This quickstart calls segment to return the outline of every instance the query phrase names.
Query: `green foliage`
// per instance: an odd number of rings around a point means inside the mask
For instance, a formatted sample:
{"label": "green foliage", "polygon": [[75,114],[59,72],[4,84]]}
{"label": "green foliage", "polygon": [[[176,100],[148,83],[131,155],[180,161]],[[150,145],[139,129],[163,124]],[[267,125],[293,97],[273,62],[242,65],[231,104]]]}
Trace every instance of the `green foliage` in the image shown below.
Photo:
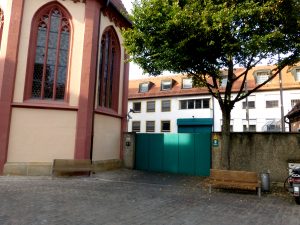
{"label": "green foliage", "polygon": [[[124,45],[130,55],[132,61],[140,65],[145,72],[156,76],[163,71],[170,71],[178,73],[186,73],[193,78],[194,84],[207,87],[209,91],[218,101],[222,111],[223,121],[222,136],[224,144],[222,148],[222,161],[224,169],[230,167],[230,143],[229,139],[230,129],[230,113],[236,102],[245,98],[275,77],[285,66],[300,61],[300,0],[295,0],[135,0],[131,19],[133,23],[133,29],[123,30]],[[268,80],[252,89],[245,91],[244,86],[249,70],[264,59],[269,59],[271,63],[277,65]],[[227,84],[225,88],[220,88],[221,74],[220,69],[227,71]],[[239,91],[232,99],[232,86],[237,80],[241,81]],[[237,66],[241,66],[247,69],[241,74],[235,74],[233,68]],[[281,60],[277,55],[281,54]]]}
{"label": "green foliage", "polygon": [[282,54],[293,53],[291,62],[299,59],[299,35],[300,29],[299,18],[299,0],[293,0],[207,0],[135,0],[131,19],[133,23],[133,28],[124,31],[125,47],[132,56],[132,60],[138,64],[148,73],[156,75],[165,70],[176,72],[184,72],[194,74],[208,74],[212,76],[218,76],[220,68],[229,68],[232,60],[233,64],[246,67],[264,58],[271,58],[279,52]]}

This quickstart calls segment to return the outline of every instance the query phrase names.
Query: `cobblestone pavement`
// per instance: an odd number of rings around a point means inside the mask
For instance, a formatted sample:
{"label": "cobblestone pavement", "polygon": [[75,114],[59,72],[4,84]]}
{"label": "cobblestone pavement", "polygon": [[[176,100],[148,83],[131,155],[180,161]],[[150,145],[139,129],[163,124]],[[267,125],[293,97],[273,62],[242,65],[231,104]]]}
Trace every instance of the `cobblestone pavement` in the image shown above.
{"label": "cobblestone pavement", "polygon": [[284,193],[264,194],[260,199],[253,193],[236,193],[213,190],[212,196],[208,194],[207,190],[201,186],[201,178],[149,173],[124,170],[117,170],[96,174],[91,177],[63,178],[35,177],[0,177],[0,225],[37,225],[42,224],[83,225],[98,224],[113,225],[122,224],[126,225],[143,224],[147,225],[174,224],[228,225],[243,224],[255,225],[262,224],[266,225],[279,224],[300,224],[300,206],[296,205],[291,197]]}

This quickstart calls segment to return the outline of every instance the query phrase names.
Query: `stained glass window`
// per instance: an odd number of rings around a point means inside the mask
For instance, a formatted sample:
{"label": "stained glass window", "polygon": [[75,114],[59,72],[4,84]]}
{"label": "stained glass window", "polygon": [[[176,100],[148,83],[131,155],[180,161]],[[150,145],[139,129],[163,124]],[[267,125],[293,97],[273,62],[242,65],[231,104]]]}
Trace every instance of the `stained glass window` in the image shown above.
{"label": "stained glass window", "polygon": [[69,18],[59,6],[55,6],[47,9],[42,15],[37,18],[38,22],[37,26],[35,50],[32,85],[31,90],[31,98],[37,99],[58,100],[65,100],[66,84],[68,67],[69,55],[70,35],[71,31]]}
{"label": "stained glass window", "polygon": [[100,46],[100,55],[99,74],[98,93],[99,91],[98,100],[98,105],[102,108],[107,108],[117,110],[118,102],[118,88],[119,90],[118,84],[119,78],[120,56],[120,47],[117,36],[113,28],[109,26],[104,32],[101,39]]}

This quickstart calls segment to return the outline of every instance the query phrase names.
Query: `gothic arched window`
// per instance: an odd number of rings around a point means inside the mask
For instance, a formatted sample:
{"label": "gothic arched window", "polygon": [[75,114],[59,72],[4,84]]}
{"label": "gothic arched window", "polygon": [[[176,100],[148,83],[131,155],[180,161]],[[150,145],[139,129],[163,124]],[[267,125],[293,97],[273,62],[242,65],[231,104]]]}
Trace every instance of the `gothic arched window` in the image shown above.
{"label": "gothic arched window", "polygon": [[70,50],[71,32],[71,18],[69,14],[60,4],[52,3],[41,8],[36,14],[33,19],[32,26],[31,46],[29,50],[28,78],[25,96],[26,99],[55,100],[66,101],[67,97],[66,94],[67,90],[68,66]]}
{"label": "gothic arched window", "polygon": [[110,109],[117,112],[118,106],[119,88],[120,66],[120,46],[118,37],[113,27],[111,26],[106,28],[102,36],[100,44],[100,55],[98,87],[98,106],[101,108]]}
{"label": "gothic arched window", "polygon": [[2,37],[4,22],[4,14],[2,9],[0,7],[0,48],[1,46]]}

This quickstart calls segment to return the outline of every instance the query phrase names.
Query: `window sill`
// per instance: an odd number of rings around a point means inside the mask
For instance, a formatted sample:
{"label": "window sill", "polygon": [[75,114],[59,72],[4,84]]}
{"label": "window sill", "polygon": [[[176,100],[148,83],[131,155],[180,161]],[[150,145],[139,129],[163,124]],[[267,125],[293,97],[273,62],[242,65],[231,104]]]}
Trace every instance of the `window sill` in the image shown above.
{"label": "window sill", "polygon": [[63,102],[48,101],[36,100],[27,100],[26,102],[20,103],[13,102],[11,105],[14,107],[21,108],[29,108],[44,109],[63,110],[77,111],[78,109],[78,107],[73,106],[69,106],[67,103]]}
{"label": "window sill", "polygon": [[97,108],[93,111],[97,114],[101,114],[114,117],[119,118],[124,118],[120,115],[115,111],[111,109],[103,108]]}

